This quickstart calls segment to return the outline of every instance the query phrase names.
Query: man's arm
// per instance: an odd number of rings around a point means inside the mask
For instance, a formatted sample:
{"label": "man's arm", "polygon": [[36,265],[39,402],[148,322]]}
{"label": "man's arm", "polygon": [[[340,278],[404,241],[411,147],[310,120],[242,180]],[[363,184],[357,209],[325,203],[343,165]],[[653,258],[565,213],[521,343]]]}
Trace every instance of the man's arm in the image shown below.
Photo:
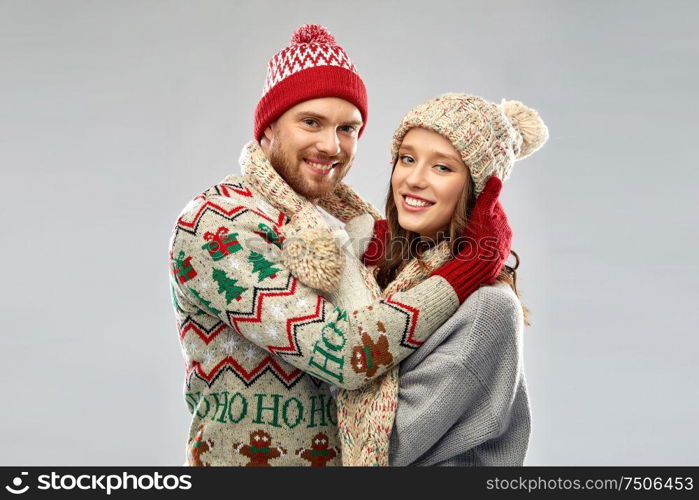
{"label": "man's arm", "polygon": [[355,389],[371,381],[410,354],[459,307],[458,295],[444,278],[435,276],[406,292],[402,292],[355,311],[342,310],[299,281],[285,266],[278,262],[279,232],[276,223],[254,207],[254,202],[241,197],[203,196],[180,217],[171,242],[172,267],[178,295],[208,314],[218,318],[255,344],[314,376],[346,389]]}

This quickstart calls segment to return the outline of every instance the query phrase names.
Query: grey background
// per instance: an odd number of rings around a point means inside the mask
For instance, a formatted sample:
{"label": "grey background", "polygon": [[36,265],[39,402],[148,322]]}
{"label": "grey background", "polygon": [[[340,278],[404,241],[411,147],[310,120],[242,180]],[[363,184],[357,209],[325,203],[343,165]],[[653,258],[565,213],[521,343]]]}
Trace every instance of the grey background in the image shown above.
{"label": "grey background", "polygon": [[410,107],[445,91],[471,92],[493,100],[517,99],[539,110],[551,131],[549,144],[516,167],[501,196],[515,233],[513,246],[522,256],[519,284],[535,324],[525,331],[525,363],[533,414],[533,431],[526,465],[697,465],[699,461],[697,349],[697,163],[698,13],[697,2],[430,1],[274,2],[191,1],[4,1],[0,2],[0,156],[3,229],[0,350],[1,358],[0,464],[55,465],[178,465],[183,462],[189,415],[181,393],[185,373],[168,292],[167,243],[176,216],[191,197],[237,169],[240,147],[251,137],[253,108],[260,96],[267,60],[287,42],[297,25],[314,22],[326,25],[357,65],[369,90],[369,123],[348,181],[380,207],[389,181],[388,152],[393,127]]}

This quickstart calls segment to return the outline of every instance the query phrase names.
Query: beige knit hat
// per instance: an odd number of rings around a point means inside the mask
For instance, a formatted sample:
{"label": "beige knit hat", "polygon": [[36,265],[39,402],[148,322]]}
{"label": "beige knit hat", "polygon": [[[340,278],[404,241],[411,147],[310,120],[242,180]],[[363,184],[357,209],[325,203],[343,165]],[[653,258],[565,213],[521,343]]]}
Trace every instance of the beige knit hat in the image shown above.
{"label": "beige knit hat", "polygon": [[411,128],[420,127],[435,131],[448,139],[459,153],[465,164],[469,167],[476,194],[480,194],[490,176],[494,175],[504,181],[509,177],[514,161],[528,156],[541,147],[548,138],[548,129],[536,111],[517,101],[502,101],[499,105],[488,101],[480,97],[466,94],[448,93],[419,105],[408,112],[399,124],[393,136],[392,149],[392,165],[396,162],[399,148],[405,135]]}

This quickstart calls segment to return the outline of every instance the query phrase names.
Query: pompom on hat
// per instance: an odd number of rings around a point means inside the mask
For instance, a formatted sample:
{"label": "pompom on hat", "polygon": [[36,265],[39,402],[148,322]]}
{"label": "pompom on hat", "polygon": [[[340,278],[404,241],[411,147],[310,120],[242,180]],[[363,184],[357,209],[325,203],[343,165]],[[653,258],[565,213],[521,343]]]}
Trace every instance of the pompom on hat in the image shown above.
{"label": "pompom on hat", "polygon": [[393,138],[391,155],[393,165],[396,161],[399,149],[405,135],[411,128],[419,127],[435,131],[448,139],[459,153],[463,161],[469,168],[476,195],[481,193],[488,179],[493,175],[504,181],[509,177],[515,161],[527,157],[540,148],[548,140],[548,129],[536,111],[517,101],[503,101],[499,104],[492,103],[480,97],[466,94],[448,93],[419,105],[408,112],[396,128]]}
{"label": "pompom on hat", "polygon": [[254,114],[254,139],[259,141],[267,127],[288,109],[303,101],[325,97],[336,97],[344,99],[356,106],[361,113],[364,125],[359,132],[360,137],[366,125],[368,110],[366,88],[355,66],[327,29],[320,25],[308,24],[300,27],[293,33],[290,43],[270,59],[267,66],[267,73],[262,96],[256,107]]}

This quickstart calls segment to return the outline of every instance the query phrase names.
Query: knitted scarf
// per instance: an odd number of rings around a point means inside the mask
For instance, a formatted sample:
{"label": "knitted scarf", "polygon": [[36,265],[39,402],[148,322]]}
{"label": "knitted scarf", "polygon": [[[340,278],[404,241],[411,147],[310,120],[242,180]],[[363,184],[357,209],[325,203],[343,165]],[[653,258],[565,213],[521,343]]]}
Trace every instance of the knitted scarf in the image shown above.
{"label": "knitted scarf", "polygon": [[[387,466],[390,436],[395,418],[398,396],[398,367],[394,367],[377,380],[357,390],[340,390],[337,396],[338,427],[342,450],[342,461],[344,466]],[[274,169],[257,142],[251,141],[244,147],[240,162],[244,176],[250,187],[258,191],[267,202],[290,217],[295,231],[311,231],[327,225],[321,214],[311,202],[294,191]],[[443,242],[423,252],[421,259],[413,258],[381,294],[385,297],[409,289],[427,278],[431,272],[450,259],[450,250],[447,242]],[[369,214],[375,219],[381,218],[380,213],[347,185],[340,182],[332,193],[316,202],[330,214],[345,223],[360,215]],[[364,284],[373,299],[379,298],[380,292],[371,270],[357,262],[352,264],[358,264]],[[304,281],[303,276],[296,276]]]}
{"label": "knitted scarf", "polygon": [[[390,437],[394,422],[397,408],[399,381],[399,367],[395,366],[377,380],[357,390],[341,390],[337,396],[338,419],[338,427],[342,450],[342,466],[388,466]],[[430,273],[450,259],[450,249],[447,242],[443,242],[424,252],[420,259],[414,258],[403,268],[396,278],[382,293],[386,297],[398,292],[407,290],[429,277]]]}
{"label": "knitted scarf", "polygon": [[[397,409],[399,368],[395,366],[378,379],[356,391],[340,390],[337,396],[338,420],[338,428],[342,449],[342,466],[388,466],[390,437]],[[382,293],[383,298],[399,292],[407,290],[429,277],[430,273],[452,258],[448,242],[442,242],[422,253],[420,259],[412,258]],[[349,187],[342,185],[331,194],[318,201],[319,205],[334,215],[341,213],[344,222],[362,214],[366,203]],[[372,272],[370,287],[377,284]]]}
{"label": "knitted scarf", "polygon": [[312,204],[302,196],[295,192],[274,169],[265,155],[260,145],[256,141],[251,141],[246,144],[241,153],[239,162],[244,177],[248,184],[261,194],[266,201],[289,217],[293,217],[307,208]]}
{"label": "knitted scarf", "polygon": [[[275,207],[291,217],[313,206],[311,202],[293,190],[272,166],[258,143],[250,140],[243,149],[240,160],[244,175],[247,181]],[[367,213],[376,219],[383,218],[377,209],[363,199],[350,187],[341,181],[330,196],[325,199],[319,200],[318,204],[335,217],[345,223],[357,216]]]}

